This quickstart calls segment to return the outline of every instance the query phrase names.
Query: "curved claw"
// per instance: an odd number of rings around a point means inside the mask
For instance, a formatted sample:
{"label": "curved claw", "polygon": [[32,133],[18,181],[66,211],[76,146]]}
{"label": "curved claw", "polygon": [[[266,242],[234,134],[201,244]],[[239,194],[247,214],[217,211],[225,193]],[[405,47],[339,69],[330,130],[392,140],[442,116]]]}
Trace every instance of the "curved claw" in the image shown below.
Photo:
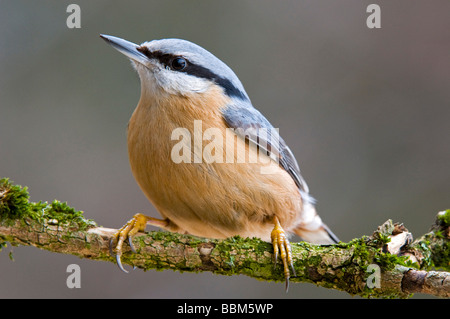
{"label": "curved claw", "polygon": [[[130,248],[133,253],[137,253],[137,252],[132,242],[132,237],[128,237],[128,241]],[[137,269],[136,268],[135,264],[134,266],[133,264],[133,270]]]}
{"label": "curved claw", "polygon": [[132,237],[130,236],[128,236],[128,241],[130,248],[133,253],[137,253],[134,246],[132,242]]}
{"label": "curved claw", "polygon": [[109,252],[112,257],[115,257],[116,255],[113,250],[114,237],[111,237],[109,241]]}
{"label": "curved claw", "polygon": [[121,261],[121,257],[120,255],[116,255],[116,261],[118,266],[123,272],[128,273],[129,273],[128,271],[124,269],[122,264]]}
{"label": "curved claw", "polygon": [[[121,262],[121,255],[117,254],[114,253],[113,249],[113,245],[115,237],[111,237],[109,241],[109,251],[111,256],[116,258],[116,262],[120,270],[121,269],[123,272],[128,273],[130,273],[126,270],[125,270]],[[134,265],[133,271],[136,267]]]}

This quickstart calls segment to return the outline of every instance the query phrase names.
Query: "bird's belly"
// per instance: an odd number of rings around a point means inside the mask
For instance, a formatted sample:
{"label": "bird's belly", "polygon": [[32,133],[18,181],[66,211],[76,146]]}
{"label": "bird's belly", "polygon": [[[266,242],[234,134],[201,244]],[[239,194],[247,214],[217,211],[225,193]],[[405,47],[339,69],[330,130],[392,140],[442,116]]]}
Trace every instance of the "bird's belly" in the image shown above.
{"label": "bird's belly", "polygon": [[[236,235],[244,237],[258,237],[266,240],[270,240],[270,231],[273,227],[273,217],[277,216],[286,232],[294,228],[301,220],[300,216],[302,204],[298,189],[288,173],[278,166],[272,174],[262,174],[260,163],[175,163],[170,157],[168,149],[162,157],[162,149],[157,150],[144,152],[130,150],[130,161],[132,170],[137,181],[143,191],[162,216],[169,219],[178,226],[180,232],[187,232],[194,235],[213,238],[225,238]],[[159,156],[160,160],[155,161]]]}

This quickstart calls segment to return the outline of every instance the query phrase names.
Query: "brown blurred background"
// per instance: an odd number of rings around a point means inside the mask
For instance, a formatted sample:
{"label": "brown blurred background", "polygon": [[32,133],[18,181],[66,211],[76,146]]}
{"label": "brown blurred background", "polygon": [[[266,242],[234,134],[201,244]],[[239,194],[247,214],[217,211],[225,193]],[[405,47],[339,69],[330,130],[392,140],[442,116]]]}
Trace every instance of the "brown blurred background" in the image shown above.
{"label": "brown blurred background", "polygon": [[[29,186],[32,201],[65,201],[105,227],[119,227],[136,212],[159,216],[136,185],[129,168],[126,143],[126,124],[140,96],[139,80],[127,59],[99,39],[99,33],[114,35],[138,43],[153,39],[172,37],[184,38],[203,46],[228,64],[239,76],[255,106],[278,128],[296,156],[313,195],[318,199],[318,209],[323,219],[343,241],[371,233],[388,218],[402,222],[417,236],[426,232],[437,212],[450,206],[450,3],[446,1],[376,1],[381,7],[381,29],[368,29],[366,7],[373,1],[180,1],[75,1],[81,8],[81,29],[68,29],[66,25],[68,1],[10,1],[0,1],[0,177],[8,177],[16,183]],[[287,296],[282,284],[261,282],[244,276],[225,277],[204,273],[196,274],[137,270],[125,275],[113,263],[101,263],[24,247],[13,247],[14,262],[9,261],[9,246],[0,253],[0,297],[107,298],[347,298],[348,294],[316,287],[311,284],[293,284]],[[81,289],[68,289],[66,267],[73,262],[81,266]]]}

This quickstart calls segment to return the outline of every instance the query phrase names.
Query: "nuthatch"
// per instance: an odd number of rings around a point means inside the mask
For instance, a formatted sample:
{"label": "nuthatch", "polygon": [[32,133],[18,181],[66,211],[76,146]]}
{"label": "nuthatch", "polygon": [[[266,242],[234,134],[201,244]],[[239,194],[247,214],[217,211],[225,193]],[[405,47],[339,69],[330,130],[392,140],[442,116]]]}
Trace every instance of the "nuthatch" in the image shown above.
{"label": "nuthatch", "polygon": [[[276,264],[279,254],[283,263],[287,289],[290,275],[289,266],[295,274],[288,234],[296,233],[304,240],[319,244],[331,244],[339,241],[316,213],[313,199],[301,174],[296,160],[288,146],[269,122],[252,104],[239,79],[229,67],[205,49],[186,40],[176,39],[155,40],[138,45],[113,36],[101,35],[103,39],[130,59],[141,80],[141,98],[128,124],[128,150],[131,169],[141,189],[163,217],[158,219],[138,213],[116,233],[111,244],[117,241],[113,249],[119,267],[124,271],[120,260],[124,241],[128,239],[133,251],[130,238],[149,224],[171,231],[218,239],[239,235],[243,237],[258,237],[273,244]],[[201,153],[206,150],[202,143],[208,139],[209,159]],[[244,159],[239,150],[247,152]],[[208,133],[215,132],[214,139]],[[249,160],[253,156],[261,160]],[[183,157],[174,159],[174,154]]]}

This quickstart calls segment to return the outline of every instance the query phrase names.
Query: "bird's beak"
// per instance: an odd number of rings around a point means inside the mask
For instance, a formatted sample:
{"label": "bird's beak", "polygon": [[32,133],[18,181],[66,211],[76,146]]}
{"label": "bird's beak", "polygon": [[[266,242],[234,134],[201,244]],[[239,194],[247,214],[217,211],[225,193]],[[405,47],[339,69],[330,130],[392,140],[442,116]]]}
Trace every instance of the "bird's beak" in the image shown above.
{"label": "bird's beak", "polygon": [[150,60],[143,54],[136,49],[140,47],[133,43],[117,37],[106,35],[100,34],[100,37],[106,41],[107,43],[111,45],[117,50],[129,58],[139,63],[146,65]]}

